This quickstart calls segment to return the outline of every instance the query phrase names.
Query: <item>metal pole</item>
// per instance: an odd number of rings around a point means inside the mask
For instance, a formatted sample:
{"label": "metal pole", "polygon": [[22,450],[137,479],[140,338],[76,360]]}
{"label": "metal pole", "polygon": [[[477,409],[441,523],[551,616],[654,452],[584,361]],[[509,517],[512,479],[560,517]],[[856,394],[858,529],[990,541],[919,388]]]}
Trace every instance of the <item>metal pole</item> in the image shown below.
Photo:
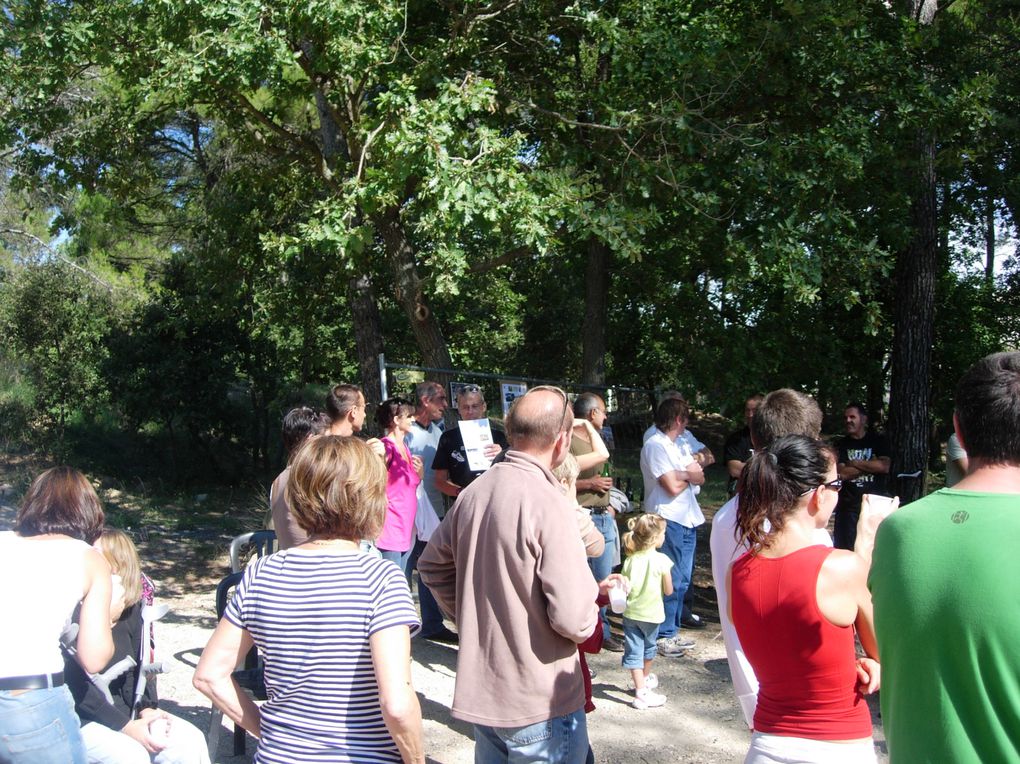
{"label": "metal pole", "polygon": [[380,378],[380,383],[381,399],[384,401],[389,398],[387,380],[385,354],[381,352],[378,356],[378,366]]}

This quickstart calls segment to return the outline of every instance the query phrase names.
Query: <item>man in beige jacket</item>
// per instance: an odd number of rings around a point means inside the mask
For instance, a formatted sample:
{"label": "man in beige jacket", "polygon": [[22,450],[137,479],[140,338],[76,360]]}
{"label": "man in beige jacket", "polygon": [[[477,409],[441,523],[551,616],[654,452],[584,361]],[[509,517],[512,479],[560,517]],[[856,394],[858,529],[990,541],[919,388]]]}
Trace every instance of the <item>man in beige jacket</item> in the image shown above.
{"label": "man in beige jacket", "polygon": [[464,490],[431,539],[419,562],[419,571],[444,611],[454,617],[461,637],[452,716],[475,724],[476,763],[531,761],[583,764],[590,754],[584,711],[584,688],[576,645],[588,639],[599,625],[595,601],[601,587],[592,578],[572,507],[550,470],[561,462],[569,449],[572,414],[566,394],[555,387],[536,387],[515,401],[506,420],[511,447],[506,456]]}

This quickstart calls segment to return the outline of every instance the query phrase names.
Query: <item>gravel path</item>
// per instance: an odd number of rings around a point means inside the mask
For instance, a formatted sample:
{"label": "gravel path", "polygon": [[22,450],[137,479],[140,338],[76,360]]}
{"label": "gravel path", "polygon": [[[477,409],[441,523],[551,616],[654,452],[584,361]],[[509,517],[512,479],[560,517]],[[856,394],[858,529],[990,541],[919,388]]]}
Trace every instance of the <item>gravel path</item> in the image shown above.
{"label": "gravel path", "polygon": [[[704,630],[686,632],[697,644],[687,657],[657,660],[654,668],[660,679],[660,690],[670,698],[665,707],[638,712],[629,706],[628,675],[620,666],[621,655],[605,652],[589,657],[590,666],[597,671],[592,684],[597,711],[588,716],[589,733],[597,761],[612,764],[717,764],[742,761],[750,739],[732,691],[719,625],[710,621]],[[158,649],[177,663],[172,672],[160,678],[160,696],[178,701],[167,704],[205,730],[209,724],[209,706],[190,684],[191,671],[213,626],[214,588],[208,586],[182,593],[164,591],[163,599],[173,610],[158,627]],[[469,764],[474,760],[470,726],[450,717],[456,666],[456,647],[415,639],[412,644],[413,679],[422,707],[428,761],[440,764]],[[248,756],[232,756],[232,733],[223,725],[217,762],[248,762],[255,742],[248,738]],[[876,739],[882,752],[884,743],[876,702],[872,704]],[[481,674],[475,681],[488,681],[489,677]],[[220,569],[227,570],[225,555]]]}

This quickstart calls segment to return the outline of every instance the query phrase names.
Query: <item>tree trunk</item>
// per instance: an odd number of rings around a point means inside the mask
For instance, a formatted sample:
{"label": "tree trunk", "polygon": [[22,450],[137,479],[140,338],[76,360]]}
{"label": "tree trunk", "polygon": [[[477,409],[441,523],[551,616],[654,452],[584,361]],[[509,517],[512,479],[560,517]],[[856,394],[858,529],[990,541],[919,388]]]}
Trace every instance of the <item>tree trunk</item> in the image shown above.
{"label": "tree trunk", "polygon": [[[935,283],[938,253],[935,159],[935,141],[931,135],[923,135],[917,143],[918,163],[914,200],[911,209],[913,233],[911,242],[900,254],[896,264],[895,323],[892,357],[892,377],[890,403],[890,429],[892,458],[890,486],[905,503],[922,497],[927,473],[931,362],[935,305]],[[896,478],[899,473],[921,473],[915,477]]]}
{"label": "tree trunk", "polygon": [[348,300],[351,310],[354,336],[362,389],[367,401],[380,402],[382,393],[378,370],[378,356],[384,350],[379,312],[370,277],[366,275],[351,277],[348,283]]}
{"label": "tree trunk", "polygon": [[[382,393],[378,370],[378,357],[384,350],[380,316],[370,277],[367,273],[351,278],[348,283],[348,300],[352,316],[356,352],[362,389],[367,401],[380,402]],[[314,93],[317,113],[319,120],[319,135],[323,160],[329,173],[336,172],[338,161],[342,160],[350,163],[349,147],[330,109],[325,93],[317,86]],[[301,47],[306,56],[314,60],[317,54],[310,42],[302,41]],[[361,223],[359,215],[354,225]]]}
{"label": "tree trunk", "polygon": [[609,284],[609,273],[610,251],[607,245],[592,235],[587,242],[587,262],[585,274],[585,313],[582,331],[582,383],[592,385],[603,385],[605,380],[606,327]]}
{"label": "tree trunk", "polygon": [[440,369],[450,369],[452,364],[445,338],[423,292],[413,249],[400,220],[398,208],[392,207],[373,220],[382,237],[394,279],[395,297],[407,316],[425,366]]}

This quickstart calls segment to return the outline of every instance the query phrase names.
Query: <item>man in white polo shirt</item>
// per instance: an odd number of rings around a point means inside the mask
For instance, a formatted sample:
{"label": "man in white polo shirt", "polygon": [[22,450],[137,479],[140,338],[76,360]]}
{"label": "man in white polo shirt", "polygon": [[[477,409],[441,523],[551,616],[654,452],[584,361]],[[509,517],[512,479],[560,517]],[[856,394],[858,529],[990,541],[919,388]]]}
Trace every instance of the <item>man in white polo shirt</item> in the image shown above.
{"label": "man in white polo shirt", "polygon": [[685,429],[689,414],[688,404],[682,398],[667,398],[660,403],[655,414],[656,431],[646,442],[641,451],[640,463],[645,489],[645,509],[666,519],[666,538],[661,551],[674,562],[671,572],[674,594],[664,597],[665,618],[659,629],[658,646],[660,654],[666,656],[680,656],[694,644],[680,636],[682,604],[693,570],[697,527],[706,521],[698,504],[693,488],[704,483],[704,472],[686,445],[678,445],[677,438]]}

